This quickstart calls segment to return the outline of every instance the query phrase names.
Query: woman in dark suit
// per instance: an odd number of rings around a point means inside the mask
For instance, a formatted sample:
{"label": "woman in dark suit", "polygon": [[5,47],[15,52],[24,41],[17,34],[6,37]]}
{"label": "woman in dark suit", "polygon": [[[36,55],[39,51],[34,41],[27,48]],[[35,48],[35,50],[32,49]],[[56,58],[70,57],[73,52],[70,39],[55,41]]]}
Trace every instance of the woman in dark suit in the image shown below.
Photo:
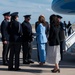
{"label": "woman in dark suit", "polygon": [[49,46],[47,52],[47,62],[52,63],[50,64],[55,64],[55,66],[53,70],[51,70],[53,73],[60,72],[59,66],[59,62],[61,58],[60,55],[60,34],[59,36],[60,28],[60,24],[56,15],[55,16],[54,14],[50,16],[50,31],[48,40],[49,44]]}

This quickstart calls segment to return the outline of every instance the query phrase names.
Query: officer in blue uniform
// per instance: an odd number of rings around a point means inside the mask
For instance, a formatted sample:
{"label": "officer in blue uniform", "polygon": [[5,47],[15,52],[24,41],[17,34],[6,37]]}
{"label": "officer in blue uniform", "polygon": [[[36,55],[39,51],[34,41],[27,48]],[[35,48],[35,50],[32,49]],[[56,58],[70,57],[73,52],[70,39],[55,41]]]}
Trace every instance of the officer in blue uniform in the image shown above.
{"label": "officer in blue uniform", "polygon": [[[9,36],[10,44],[10,52],[9,59],[8,70],[20,70],[19,65],[19,58],[21,46],[21,39],[22,31],[20,22],[18,22],[18,12],[15,12],[11,14],[11,22],[9,23],[8,30],[10,37]],[[15,55],[15,68],[13,68],[13,63],[14,59],[13,61],[14,57]]]}
{"label": "officer in blue uniform", "polygon": [[22,24],[22,30],[23,34],[22,39],[23,53],[23,64],[27,64],[34,63],[32,59],[31,58],[32,48],[31,43],[33,38],[32,27],[29,21],[30,21],[31,17],[30,16],[32,15],[25,15],[24,18],[24,20]]}
{"label": "officer in blue uniform", "polygon": [[65,26],[61,21],[62,17],[60,15],[56,15],[60,23],[60,48],[61,60],[63,60],[63,50],[65,50]]}
{"label": "officer in blue uniform", "polygon": [[4,18],[4,19],[1,24],[1,30],[2,38],[3,48],[2,57],[3,61],[3,65],[7,65],[8,63],[8,59],[9,47],[9,35],[7,31],[7,27],[10,19],[10,12],[7,12],[3,14]]}

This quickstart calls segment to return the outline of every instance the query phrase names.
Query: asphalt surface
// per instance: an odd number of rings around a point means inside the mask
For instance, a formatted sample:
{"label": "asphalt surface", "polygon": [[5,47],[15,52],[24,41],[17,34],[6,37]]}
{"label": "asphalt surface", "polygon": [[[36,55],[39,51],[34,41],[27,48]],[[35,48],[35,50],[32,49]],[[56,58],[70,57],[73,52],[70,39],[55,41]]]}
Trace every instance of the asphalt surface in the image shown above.
{"label": "asphalt surface", "polygon": [[6,66],[2,65],[2,44],[0,41],[0,75],[75,75],[75,56],[72,56],[68,54],[66,54],[66,51],[63,56],[64,56],[62,61],[60,63],[60,68],[61,72],[59,73],[51,73],[50,69],[51,70],[52,70],[54,66],[54,64],[52,65],[53,64],[44,63],[46,64],[42,66],[38,66],[38,62],[37,59],[38,61],[37,56],[37,51],[35,39],[33,43],[31,44],[33,44],[32,48],[33,46],[32,57],[33,61],[34,59],[34,64],[28,64],[30,65],[22,64],[23,59],[22,61],[22,51],[21,49],[20,56],[20,66],[21,70],[19,71],[8,71],[8,66]]}

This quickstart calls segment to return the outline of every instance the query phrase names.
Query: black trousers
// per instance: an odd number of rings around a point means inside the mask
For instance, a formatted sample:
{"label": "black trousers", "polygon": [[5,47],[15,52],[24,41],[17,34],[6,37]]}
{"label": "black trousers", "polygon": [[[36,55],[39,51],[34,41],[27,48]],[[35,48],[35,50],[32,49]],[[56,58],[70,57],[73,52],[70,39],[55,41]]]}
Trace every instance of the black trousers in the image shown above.
{"label": "black trousers", "polygon": [[61,60],[63,59],[63,50],[65,50],[65,40],[64,40],[60,42],[60,48]]}
{"label": "black trousers", "polygon": [[24,42],[22,43],[23,49],[23,63],[26,59],[27,60],[31,59],[32,47],[31,42]]}
{"label": "black trousers", "polygon": [[3,42],[3,50],[2,54],[3,64],[5,64],[8,60],[9,56],[8,58],[9,48],[10,46],[8,41],[7,44],[4,44]]}
{"label": "black trousers", "polygon": [[14,59],[13,61],[14,57],[15,55],[15,64],[14,62],[15,66],[15,69],[18,69],[19,67],[19,58],[21,46],[21,43],[19,42],[11,42],[10,45],[10,50],[9,61],[8,68],[11,68],[9,69],[13,68],[13,63]]}

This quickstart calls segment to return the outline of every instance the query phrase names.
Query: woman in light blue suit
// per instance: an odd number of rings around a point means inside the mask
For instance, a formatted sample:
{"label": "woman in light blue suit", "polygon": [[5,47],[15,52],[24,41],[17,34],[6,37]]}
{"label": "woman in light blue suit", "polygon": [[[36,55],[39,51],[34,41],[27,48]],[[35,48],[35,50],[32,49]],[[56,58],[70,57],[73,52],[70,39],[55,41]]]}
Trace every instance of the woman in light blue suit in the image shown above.
{"label": "woman in light blue suit", "polygon": [[38,24],[36,31],[37,35],[37,42],[39,55],[40,62],[39,65],[43,65],[45,63],[46,57],[46,51],[45,48],[46,50],[45,46],[47,46],[45,44],[47,43],[47,39],[45,31],[46,31],[45,23],[46,25],[44,16],[39,16],[39,24],[38,22],[39,26]]}

